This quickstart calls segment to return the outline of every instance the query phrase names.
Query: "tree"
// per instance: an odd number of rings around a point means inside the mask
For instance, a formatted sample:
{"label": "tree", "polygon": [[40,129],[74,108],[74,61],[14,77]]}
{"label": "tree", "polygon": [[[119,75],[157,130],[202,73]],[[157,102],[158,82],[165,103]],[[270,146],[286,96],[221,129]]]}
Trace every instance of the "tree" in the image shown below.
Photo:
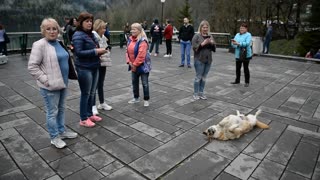
{"label": "tree", "polygon": [[178,22],[181,26],[183,24],[183,20],[185,17],[189,19],[190,23],[192,23],[192,20],[191,15],[192,11],[189,3],[189,0],[185,0],[185,3],[184,8],[183,6],[181,10],[179,10],[178,18]]}

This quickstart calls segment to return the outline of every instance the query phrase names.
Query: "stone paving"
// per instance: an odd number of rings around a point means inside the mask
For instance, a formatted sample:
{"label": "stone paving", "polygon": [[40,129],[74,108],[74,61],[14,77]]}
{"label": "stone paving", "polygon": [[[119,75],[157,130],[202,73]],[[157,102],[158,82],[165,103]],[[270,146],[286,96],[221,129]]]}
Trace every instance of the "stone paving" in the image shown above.
{"label": "stone paving", "polygon": [[[194,68],[177,68],[180,61],[178,45],[173,46],[173,58],[153,57],[153,68],[150,78],[151,101],[149,107],[143,107],[143,103],[131,105],[126,102],[132,98],[130,77],[124,57],[125,49],[113,48],[113,66],[107,70],[107,78],[105,82],[105,91],[106,101],[115,108],[111,111],[100,111],[103,121],[93,128],[79,127],[79,90],[77,81],[70,82],[66,113],[66,127],[80,134],[78,138],[66,141],[68,146],[61,150],[54,148],[50,143],[45,124],[45,111],[42,100],[35,82],[27,71],[27,58],[16,55],[9,56],[9,63],[0,66],[0,179],[23,179],[36,180],[40,179],[55,180],[61,179],[88,180],[102,179],[135,180],[151,179],[178,180],[193,179],[197,180],[278,179],[290,180],[295,179],[320,180],[320,105],[320,64],[312,62],[302,62],[264,57],[256,57],[250,62],[251,76],[251,86],[245,89],[243,81],[240,85],[228,84],[235,79],[235,65],[233,55],[221,48],[214,55],[214,63],[207,79],[206,90],[207,100],[193,100],[192,95],[193,90]],[[218,122],[224,117],[238,110],[244,113],[253,113],[258,109],[263,109],[260,120],[269,124],[271,129],[267,130],[255,129],[237,140],[223,142],[215,140],[208,142],[202,132],[205,128]],[[163,53],[165,46],[159,47]]]}

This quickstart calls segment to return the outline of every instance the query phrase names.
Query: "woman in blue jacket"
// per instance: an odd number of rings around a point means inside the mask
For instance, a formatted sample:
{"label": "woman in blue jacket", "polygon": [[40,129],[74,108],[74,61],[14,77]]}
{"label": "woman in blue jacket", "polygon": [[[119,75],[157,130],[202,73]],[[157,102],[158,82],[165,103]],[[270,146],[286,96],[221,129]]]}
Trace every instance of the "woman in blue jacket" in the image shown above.
{"label": "woman in blue jacket", "polygon": [[95,122],[100,121],[103,119],[100,117],[92,114],[92,108],[99,75],[100,59],[101,55],[108,51],[104,48],[99,48],[99,44],[97,40],[94,36],[92,32],[93,28],[93,17],[91,14],[84,12],[79,15],[78,20],[79,23],[77,29],[72,38],[73,43],[74,47],[75,60],[75,64],[78,75],[78,80],[80,88],[81,93],[80,100],[80,126],[89,127],[95,126]]}
{"label": "woman in blue jacket", "polygon": [[[241,69],[242,64],[243,64],[245,77],[245,87],[248,87],[250,82],[250,78],[249,63],[251,58],[252,60],[252,55],[251,42],[252,38],[251,33],[248,32],[248,28],[247,24],[243,23],[242,23],[240,27],[240,32],[236,34],[236,36],[231,40],[231,44],[233,48],[235,48],[236,69],[236,78],[234,82],[231,82],[231,84],[238,84],[240,83]],[[241,56],[241,52],[245,52],[244,56]]]}

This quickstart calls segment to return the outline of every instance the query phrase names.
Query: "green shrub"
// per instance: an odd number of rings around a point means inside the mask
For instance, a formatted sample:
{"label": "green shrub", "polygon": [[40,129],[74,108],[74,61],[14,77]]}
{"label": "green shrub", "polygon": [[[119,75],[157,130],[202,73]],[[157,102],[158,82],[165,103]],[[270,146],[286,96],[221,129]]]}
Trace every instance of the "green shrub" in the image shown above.
{"label": "green shrub", "polygon": [[305,56],[306,53],[311,49],[313,49],[317,51],[320,47],[320,31],[309,31],[311,32],[307,32],[299,33],[298,36],[299,40],[300,38],[299,44],[297,48],[297,52],[298,52],[300,56]]}

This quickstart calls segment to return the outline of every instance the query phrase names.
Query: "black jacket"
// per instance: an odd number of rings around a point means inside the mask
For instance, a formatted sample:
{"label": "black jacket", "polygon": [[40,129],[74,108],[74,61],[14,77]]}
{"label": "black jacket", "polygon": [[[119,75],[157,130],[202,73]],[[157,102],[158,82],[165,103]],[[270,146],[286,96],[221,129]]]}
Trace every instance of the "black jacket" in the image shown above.
{"label": "black jacket", "polygon": [[183,26],[180,27],[179,33],[179,37],[177,37],[181,40],[186,41],[191,41],[194,35],[194,30],[193,26],[189,24],[187,27],[183,25]]}

